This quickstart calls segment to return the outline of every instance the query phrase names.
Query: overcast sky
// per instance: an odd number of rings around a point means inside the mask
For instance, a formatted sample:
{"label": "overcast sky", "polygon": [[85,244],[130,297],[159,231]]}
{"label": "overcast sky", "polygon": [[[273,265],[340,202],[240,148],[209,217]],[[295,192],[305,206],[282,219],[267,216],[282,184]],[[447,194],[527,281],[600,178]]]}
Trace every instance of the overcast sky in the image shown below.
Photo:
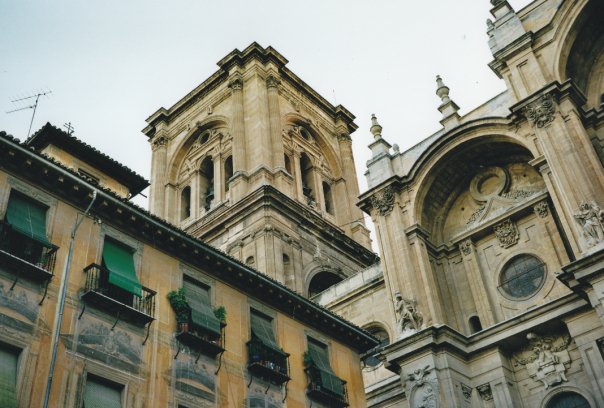
{"label": "overcast sky", "polygon": [[[451,90],[450,95],[464,114],[505,89],[503,84],[486,65],[492,58],[487,44],[486,23],[491,5],[488,0],[372,0],[312,0],[162,1],[146,0],[64,1],[0,0],[0,128],[23,140],[27,135],[32,111],[26,110],[8,114],[4,112],[27,106],[32,100],[15,103],[10,101],[50,89],[53,94],[40,100],[33,125],[32,133],[48,121],[60,128],[65,122],[72,122],[77,137],[106,153],[148,178],[150,170],[150,148],[141,130],[146,124],[145,119],[163,105],[166,109],[217,70],[216,62],[237,47],[240,51],[255,40],[265,47],[271,45],[289,60],[288,67],[332,103],[343,105],[356,115],[359,128],[353,135],[355,156],[362,192],[366,186],[363,174],[368,156],[370,114],[375,113],[384,129],[383,137],[405,150],[439,129],[439,100],[435,94],[435,76],[440,73]],[[518,12],[529,0],[509,0]],[[137,203],[146,206],[146,202],[138,198]]]}

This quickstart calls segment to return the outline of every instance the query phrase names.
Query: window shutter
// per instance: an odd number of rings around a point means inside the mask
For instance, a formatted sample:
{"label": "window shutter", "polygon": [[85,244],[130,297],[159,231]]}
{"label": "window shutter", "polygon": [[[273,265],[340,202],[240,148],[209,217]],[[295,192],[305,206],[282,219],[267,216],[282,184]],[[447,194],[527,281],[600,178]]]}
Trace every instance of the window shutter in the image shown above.
{"label": "window shutter", "polygon": [[276,351],[281,354],[285,354],[279,347],[276,342],[273,329],[271,320],[262,316],[258,313],[251,311],[251,329],[253,337],[262,342],[266,346]]}
{"label": "window shutter", "polygon": [[333,393],[340,395],[344,395],[343,382],[339,377],[337,377],[330,366],[328,352],[326,346],[317,343],[310,339],[308,341],[308,350],[314,364],[319,371],[321,378],[322,386]]}
{"label": "window shutter", "polygon": [[211,305],[209,291],[195,283],[188,280],[184,280],[183,285],[185,292],[186,299],[191,309],[191,319],[192,323],[208,330],[218,335],[221,335],[220,326],[220,321],[215,316]]}
{"label": "window shutter", "polygon": [[104,265],[109,271],[109,283],[110,283],[139,297],[142,297],[142,286],[136,276],[132,251],[127,247],[117,243],[111,240],[105,239],[103,250],[103,261]]}
{"label": "window shutter", "polygon": [[0,349],[0,407],[7,408],[17,408],[16,393],[16,384],[18,360],[18,353],[4,349]]}
{"label": "window shutter", "polygon": [[121,390],[110,386],[92,378],[88,378],[86,383],[84,399],[84,408],[121,408]]}
{"label": "window shutter", "polygon": [[45,245],[51,245],[47,237],[46,230],[46,214],[48,207],[13,191],[10,196],[6,214],[7,221],[12,228],[27,236],[36,240]]}

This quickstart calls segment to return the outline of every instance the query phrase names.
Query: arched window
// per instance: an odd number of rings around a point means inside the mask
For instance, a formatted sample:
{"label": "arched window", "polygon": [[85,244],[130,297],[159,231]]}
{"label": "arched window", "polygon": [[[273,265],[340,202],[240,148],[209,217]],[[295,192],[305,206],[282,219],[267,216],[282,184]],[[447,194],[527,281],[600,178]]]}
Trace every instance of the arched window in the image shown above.
{"label": "arched window", "polygon": [[553,397],[547,404],[546,408],[591,408],[589,403],[584,397],[579,394],[572,392],[563,392]]}
{"label": "arched window", "polygon": [[292,174],[291,162],[290,157],[286,154],[284,154],[284,163],[286,171],[290,174]]}
{"label": "arched window", "polygon": [[214,198],[214,174],[213,161],[211,157],[206,157],[202,162],[200,169],[200,194],[201,202],[206,210],[210,209],[212,202]]}
{"label": "arched window", "polygon": [[[384,347],[390,344],[388,334],[385,329],[378,325],[372,325],[366,329],[368,332],[379,340],[381,341],[378,347]],[[371,355],[365,359],[365,365],[369,367],[375,367],[381,364],[381,360],[375,355]]]}
{"label": "arched window", "polygon": [[483,330],[481,322],[479,317],[475,315],[469,318],[469,323],[471,334],[473,334]]}
{"label": "arched window", "polygon": [[342,278],[335,274],[331,272],[318,272],[312,279],[309,285],[308,292],[308,296],[311,297],[320,293],[339,282],[342,281]]}
{"label": "arched window", "polygon": [[501,292],[507,297],[517,300],[520,300],[529,298],[538,292],[542,286],[545,280],[545,265],[537,258],[531,255],[523,254],[513,258],[504,266],[499,279],[500,283],[499,287]]}
{"label": "arched window", "polygon": [[300,160],[300,169],[302,184],[302,188],[304,197],[305,197],[308,205],[314,206],[316,203],[316,198],[314,190],[314,173],[312,163],[310,159],[306,153],[302,153]]}
{"label": "arched window", "polygon": [[181,194],[180,206],[181,210],[180,213],[181,217],[181,221],[186,219],[190,217],[191,213],[190,203],[191,201],[191,190],[189,186],[186,186],[186,187],[182,189]]}
{"label": "arched window", "polygon": [[323,192],[325,203],[325,208],[326,212],[334,216],[333,199],[331,190],[331,186],[326,182],[322,182],[323,188]]}
{"label": "arched window", "polygon": [[228,156],[224,163],[224,178],[225,192],[229,190],[229,181],[230,179],[233,175],[233,165],[232,156]]}

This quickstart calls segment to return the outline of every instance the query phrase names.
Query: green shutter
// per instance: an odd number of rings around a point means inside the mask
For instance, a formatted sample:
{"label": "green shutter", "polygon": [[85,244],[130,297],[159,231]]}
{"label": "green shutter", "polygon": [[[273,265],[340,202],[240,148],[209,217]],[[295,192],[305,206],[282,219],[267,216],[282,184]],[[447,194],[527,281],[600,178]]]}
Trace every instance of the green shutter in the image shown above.
{"label": "green shutter", "polygon": [[84,399],[84,408],[122,408],[121,399],[121,390],[102,383],[94,379],[88,378],[86,383]]}
{"label": "green shutter", "polygon": [[326,346],[317,343],[309,339],[308,344],[308,350],[313,361],[320,374],[322,386],[326,389],[338,395],[344,396],[343,382],[340,378],[336,376],[331,367],[329,362],[329,358]]}
{"label": "green shutter", "polygon": [[281,354],[285,354],[279,347],[276,342],[272,326],[272,321],[262,316],[257,313],[251,312],[251,327],[252,335],[266,346],[276,351]]}
{"label": "green shutter", "polygon": [[185,292],[186,299],[191,309],[191,319],[192,323],[208,330],[218,335],[221,335],[220,326],[220,321],[215,316],[212,308],[208,290],[190,281],[184,280],[183,285]]}
{"label": "green shutter", "polygon": [[21,194],[15,192],[11,192],[6,214],[6,219],[12,228],[27,236],[36,240],[45,245],[50,245],[46,233],[46,214],[48,207],[26,197]]}
{"label": "green shutter", "polygon": [[17,408],[16,393],[16,384],[17,372],[18,354],[4,349],[0,349],[0,407],[7,408]]}
{"label": "green shutter", "polygon": [[121,288],[139,297],[142,297],[142,286],[136,277],[132,251],[128,248],[111,240],[106,239],[104,243],[103,254],[103,261],[104,265],[109,271],[109,283]]}

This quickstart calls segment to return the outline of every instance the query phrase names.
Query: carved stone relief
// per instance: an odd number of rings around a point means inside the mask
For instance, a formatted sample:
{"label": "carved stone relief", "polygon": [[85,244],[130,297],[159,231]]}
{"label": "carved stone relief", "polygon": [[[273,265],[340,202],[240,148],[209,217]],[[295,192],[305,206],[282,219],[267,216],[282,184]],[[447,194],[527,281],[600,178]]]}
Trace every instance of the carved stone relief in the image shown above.
{"label": "carved stone relief", "polygon": [[493,400],[493,396],[491,387],[489,383],[485,383],[476,387],[479,395],[483,401],[489,401]]}
{"label": "carved stone relief", "polygon": [[375,194],[370,198],[371,204],[378,212],[381,216],[385,216],[389,214],[392,210],[394,205],[394,191],[392,187],[388,186]]}
{"label": "carved stone relief", "polygon": [[434,375],[430,376],[431,369],[429,364],[424,367],[415,370],[406,376],[406,381],[407,395],[409,395],[410,407],[413,408],[436,408],[439,406],[438,401],[438,382]]}
{"label": "carved stone relief", "polygon": [[466,239],[459,244],[460,251],[461,251],[463,255],[469,255],[472,253],[473,245],[471,239]]}
{"label": "carved stone relief", "polygon": [[151,141],[152,145],[152,150],[155,150],[161,147],[165,147],[167,145],[168,139],[167,137],[163,136],[160,136],[156,137]]}
{"label": "carved stone relief", "polygon": [[462,383],[460,383],[462,394],[465,400],[470,400],[471,398],[472,392],[473,388]]}
{"label": "carved stone relief", "polygon": [[531,123],[538,128],[542,128],[553,121],[555,116],[555,103],[551,95],[547,94],[542,96],[537,100],[524,108],[524,114]]}
{"label": "carved stone relief", "polygon": [[541,218],[543,218],[547,217],[549,211],[549,207],[546,201],[540,201],[539,203],[535,204],[533,208],[535,213],[535,214]]}
{"label": "carved stone relief", "polygon": [[542,382],[546,389],[552,386],[568,381],[566,377],[566,372],[571,362],[569,354],[567,350],[571,340],[569,335],[555,336],[540,336],[534,333],[530,333],[526,335],[529,343],[524,349],[515,355],[515,366],[521,365],[525,366],[530,375],[534,380]]}
{"label": "carved stone relief", "polygon": [[577,222],[581,225],[583,232],[583,236],[586,241],[588,246],[593,246],[603,241],[604,239],[604,211],[593,201],[591,202],[582,202],[574,216]]}
{"label": "carved stone relief", "polygon": [[404,299],[400,293],[396,291],[395,298],[395,314],[396,312],[398,326],[401,331],[402,335],[410,334],[422,328],[423,326],[423,314],[417,310],[417,302],[414,300]]}
{"label": "carved stone relief", "polygon": [[501,247],[506,248],[510,247],[514,245],[518,242],[519,237],[519,233],[516,224],[510,219],[508,219],[494,226],[494,232],[498,240]]}

